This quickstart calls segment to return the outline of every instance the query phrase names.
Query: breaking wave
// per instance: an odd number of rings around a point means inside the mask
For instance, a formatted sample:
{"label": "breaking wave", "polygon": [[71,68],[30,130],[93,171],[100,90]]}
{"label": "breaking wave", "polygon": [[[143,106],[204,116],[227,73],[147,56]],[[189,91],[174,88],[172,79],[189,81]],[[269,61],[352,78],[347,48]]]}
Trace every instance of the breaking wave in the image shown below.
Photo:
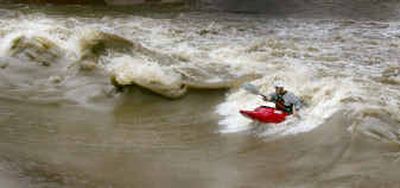
{"label": "breaking wave", "polygon": [[[143,88],[163,97],[175,99],[182,97],[191,89],[231,89],[224,102],[217,106],[216,113],[221,115],[220,132],[234,132],[246,130],[253,126],[251,121],[242,117],[238,112],[239,109],[251,109],[263,103],[260,99],[237,88],[241,83],[250,81],[260,87],[265,94],[271,91],[271,83],[277,78],[285,80],[290,90],[302,97],[307,105],[301,112],[302,119],[291,119],[278,126],[271,126],[257,134],[263,136],[281,136],[310,131],[322,125],[330,118],[341,112],[351,116],[352,129],[376,138],[398,142],[399,102],[400,69],[397,62],[399,22],[360,21],[345,19],[338,19],[333,21],[296,18],[269,19],[256,15],[243,18],[239,15],[232,14],[226,15],[210,14],[208,19],[193,13],[183,13],[173,18],[160,19],[128,15],[98,18],[74,17],[60,19],[54,16],[33,13],[9,18],[0,22],[1,85],[3,98],[28,99],[38,101],[59,101],[86,106],[113,100],[120,94],[116,90],[123,90],[132,86]],[[372,125],[377,123],[383,125],[377,129]]]}

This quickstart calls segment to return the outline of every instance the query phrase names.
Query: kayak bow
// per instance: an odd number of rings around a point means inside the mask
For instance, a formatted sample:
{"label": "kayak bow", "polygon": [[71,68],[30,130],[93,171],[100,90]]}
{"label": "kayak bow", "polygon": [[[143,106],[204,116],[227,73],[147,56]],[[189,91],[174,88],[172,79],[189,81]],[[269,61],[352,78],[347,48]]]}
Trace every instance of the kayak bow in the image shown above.
{"label": "kayak bow", "polygon": [[284,121],[289,114],[276,109],[271,107],[261,106],[251,111],[245,110],[240,110],[240,113],[244,116],[253,120],[258,121],[264,123],[280,123]]}

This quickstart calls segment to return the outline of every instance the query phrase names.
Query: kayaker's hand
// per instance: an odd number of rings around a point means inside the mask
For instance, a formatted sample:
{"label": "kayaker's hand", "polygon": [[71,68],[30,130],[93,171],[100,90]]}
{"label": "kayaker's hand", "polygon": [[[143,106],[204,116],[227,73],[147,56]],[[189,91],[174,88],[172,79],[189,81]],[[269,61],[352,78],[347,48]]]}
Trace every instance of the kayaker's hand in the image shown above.
{"label": "kayaker's hand", "polygon": [[263,100],[266,101],[271,101],[268,99],[270,98],[264,95],[261,95]]}
{"label": "kayaker's hand", "polygon": [[293,117],[300,119],[301,119],[301,117],[298,112],[294,112],[293,115]]}
{"label": "kayaker's hand", "polygon": [[293,115],[292,113],[293,117],[300,119],[302,118],[300,116],[297,109],[293,106]]}

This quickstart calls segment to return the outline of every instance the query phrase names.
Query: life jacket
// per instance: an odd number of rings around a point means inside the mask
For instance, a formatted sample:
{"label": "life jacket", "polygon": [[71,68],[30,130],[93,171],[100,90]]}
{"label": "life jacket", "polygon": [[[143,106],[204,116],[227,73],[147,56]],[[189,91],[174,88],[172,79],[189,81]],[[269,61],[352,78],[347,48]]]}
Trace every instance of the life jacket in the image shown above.
{"label": "life jacket", "polygon": [[293,106],[291,105],[287,106],[286,107],[285,102],[283,98],[283,95],[287,94],[286,93],[286,92],[282,95],[277,94],[277,99],[275,101],[276,109],[283,111],[290,114],[292,113]]}

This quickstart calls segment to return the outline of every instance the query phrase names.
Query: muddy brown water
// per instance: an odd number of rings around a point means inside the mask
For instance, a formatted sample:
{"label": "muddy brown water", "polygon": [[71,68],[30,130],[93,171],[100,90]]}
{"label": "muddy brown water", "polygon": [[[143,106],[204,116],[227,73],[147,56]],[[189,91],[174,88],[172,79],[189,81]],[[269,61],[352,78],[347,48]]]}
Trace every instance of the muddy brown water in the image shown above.
{"label": "muddy brown water", "polygon": [[[396,20],[386,20],[326,17],[320,19],[291,17],[278,18],[244,13],[170,12],[137,14],[127,11],[101,9],[91,15],[92,7],[47,7],[10,6],[1,9],[0,22],[1,49],[0,116],[0,188],[39,187],[206,187],[210,188],[237,187],[400,187],[400,154],[399,87],[399,34],[400,23]],[[240,75],[241,71],[266,75],[266,85],[271,71],[279,73],[289,69],[304,84],[288,79],[294,91],[301,92],[306,96],[316,94],[305,111],[310,116],[322,114],[330,108],[336,109],[321,121],[306,120],[287,127],[288,135],[270,134],[268,124],[237,131],[224,131],[248,126],[230,121],[233,125],[221,126],[221,121],[232,117],[219,114],[216,106],[232,102],[242,105],[240,98],[252,96],[245,94],[232,98],[240,89],[190,89],[184,97],[175,100],[167,99],[144,88],[128,87],[121,93],[114,93],[106,69],[119,61],[120,54],[112,49],[98,59],[101,65],[94,71],[79,71],[72,67],[79,59],[79,44],[73,39],[81,37],[80,32],[89,28],[118,35],[132,41],[138,41],[149,49],[183,59],[185,63],[216,63],[222,66],[233,66],[226,70],[213,68],[213,64],[201,70],[211,80],[217,80],[229,70]],[[21,35],[28,37],[40,35],[60,46],[58,62],[47,66],[37,61],[53,57],[39,45],[25,45],[15,56],[10,51],[13,39]],[[157,70],[144,69],[143,77],[136,79],[165,77]],[[346,86],[351,86],[355,92],[346,93]],[[305,74],[299,72],[293,66],[302,68]],[[82,15],[70,13],[80,9]],[[302,123],[307,126],[295,126]],[[121,56],[131,61],[136,60]]]}

